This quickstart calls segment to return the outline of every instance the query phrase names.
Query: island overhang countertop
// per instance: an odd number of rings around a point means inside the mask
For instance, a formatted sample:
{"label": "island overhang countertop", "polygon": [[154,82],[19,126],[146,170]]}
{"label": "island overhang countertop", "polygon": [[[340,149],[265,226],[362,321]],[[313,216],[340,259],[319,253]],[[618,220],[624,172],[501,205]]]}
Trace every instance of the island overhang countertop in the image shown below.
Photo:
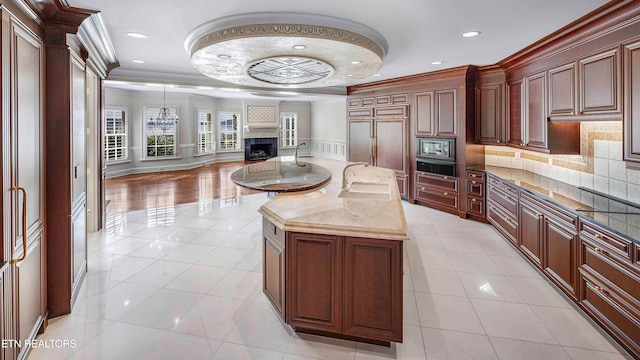
{"label": "island overhang countertop", "polygon": [[332,171],[331,181],[323,189],[297,193],[281,193],[276,196],[260,207],[259,212],[268,220],[285,231],[394,240],[407,240],[407,226],[395,175],[392,170],[370,166],[355,166],[348,169],[348,183],[359,182],[366,183],[387,184],[389,188],[389,200],[345,198],[339,197],[342,187],[342,166],[337,168],[334,164],[328,168]]}

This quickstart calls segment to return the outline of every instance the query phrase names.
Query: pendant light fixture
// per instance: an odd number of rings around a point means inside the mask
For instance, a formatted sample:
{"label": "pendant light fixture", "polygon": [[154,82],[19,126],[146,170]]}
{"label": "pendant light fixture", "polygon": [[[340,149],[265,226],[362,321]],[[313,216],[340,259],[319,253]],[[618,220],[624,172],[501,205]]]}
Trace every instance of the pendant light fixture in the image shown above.
{"label": "pendant light fixture", "polygon": [[167,87],[163,86],[163,106],[160,108],[158,116],[155,118],[151,118],[150,121],[155,124],[156,128],[164,133],[169,129],[175,126],[178,122],[178,118],[176,114],[169,109],[166,105],[166,88]]}

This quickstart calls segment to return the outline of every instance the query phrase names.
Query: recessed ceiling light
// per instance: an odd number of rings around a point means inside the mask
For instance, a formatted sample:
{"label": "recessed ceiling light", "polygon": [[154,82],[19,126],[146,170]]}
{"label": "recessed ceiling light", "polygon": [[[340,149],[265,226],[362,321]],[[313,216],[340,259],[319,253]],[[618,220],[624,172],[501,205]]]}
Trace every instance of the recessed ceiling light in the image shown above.
{"label": "recessed ceiling light", "polygon": [[139,38],[144,39],[148,38],[148,36],[144,34],[140,33],[133,32],[129,32],[128,31],[127,36],[135,38]]}
{"label": "recessed ceiling light", "polygon": [[347,77],[352,77],[353,75],[352,74],[348,74]]}
{"label": "recessed ceiling light", "polygon": [[132,60],[132,62],[139,64],[143,64],[145,62],[142,60]]}
{"label": "recessed ceiling light", "polygon": [[218,58],[223,59],[230,59],[231,57],[231,56],[223,54],[218,55]]}
{"label": "recessed ceiling light", "polygon": [[298,50],[302,50],[306,49],[306,46],[304,45],[295,45],[294,44],[293,49]]}
{"label": "recessed ceiling light", "polygon": [[356,65],[361,63],[361,61],[353,61],[350,63]]}
{"label": "recessed ceiling light", "polygon": [[466,38],[473,37],[480,35],[480,32],[478,31],[470,31],[462,34],[461,36]]}
{"label": "recessed ceiling light", "polygon": [[430,64],[435,65],[439,65],[443,63],[443,61],[434,61]]}

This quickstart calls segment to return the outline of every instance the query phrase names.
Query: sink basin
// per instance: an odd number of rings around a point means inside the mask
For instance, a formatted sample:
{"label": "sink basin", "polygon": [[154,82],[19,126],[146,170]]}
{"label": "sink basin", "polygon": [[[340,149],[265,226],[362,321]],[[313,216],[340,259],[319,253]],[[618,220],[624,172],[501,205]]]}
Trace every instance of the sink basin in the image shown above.
{"label": "sink basin", "polygon": [[339,197],[344,198],[366,199],[375,200],[390,200],[389,185],[385,183],[376,183],[354,182],[348,189],[344,189],[340,192]]}

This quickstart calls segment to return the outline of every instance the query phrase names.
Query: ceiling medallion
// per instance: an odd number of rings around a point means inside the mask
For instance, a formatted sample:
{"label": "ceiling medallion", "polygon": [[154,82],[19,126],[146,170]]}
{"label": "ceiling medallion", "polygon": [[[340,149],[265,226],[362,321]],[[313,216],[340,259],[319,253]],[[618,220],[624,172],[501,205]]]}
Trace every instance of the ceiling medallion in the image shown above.
{"label": "ceiling medallion", "polygon": [[245,86],[302,88],[340,85],[367,78],[380,70],[388,45],[379,33],[367,26],[344,19],[303,13],[282,13],[268,12],[230,16],[205,23],[190,32],[185,41],[185,49],[190,56],[192,65],[203,74],[215,79]]}

